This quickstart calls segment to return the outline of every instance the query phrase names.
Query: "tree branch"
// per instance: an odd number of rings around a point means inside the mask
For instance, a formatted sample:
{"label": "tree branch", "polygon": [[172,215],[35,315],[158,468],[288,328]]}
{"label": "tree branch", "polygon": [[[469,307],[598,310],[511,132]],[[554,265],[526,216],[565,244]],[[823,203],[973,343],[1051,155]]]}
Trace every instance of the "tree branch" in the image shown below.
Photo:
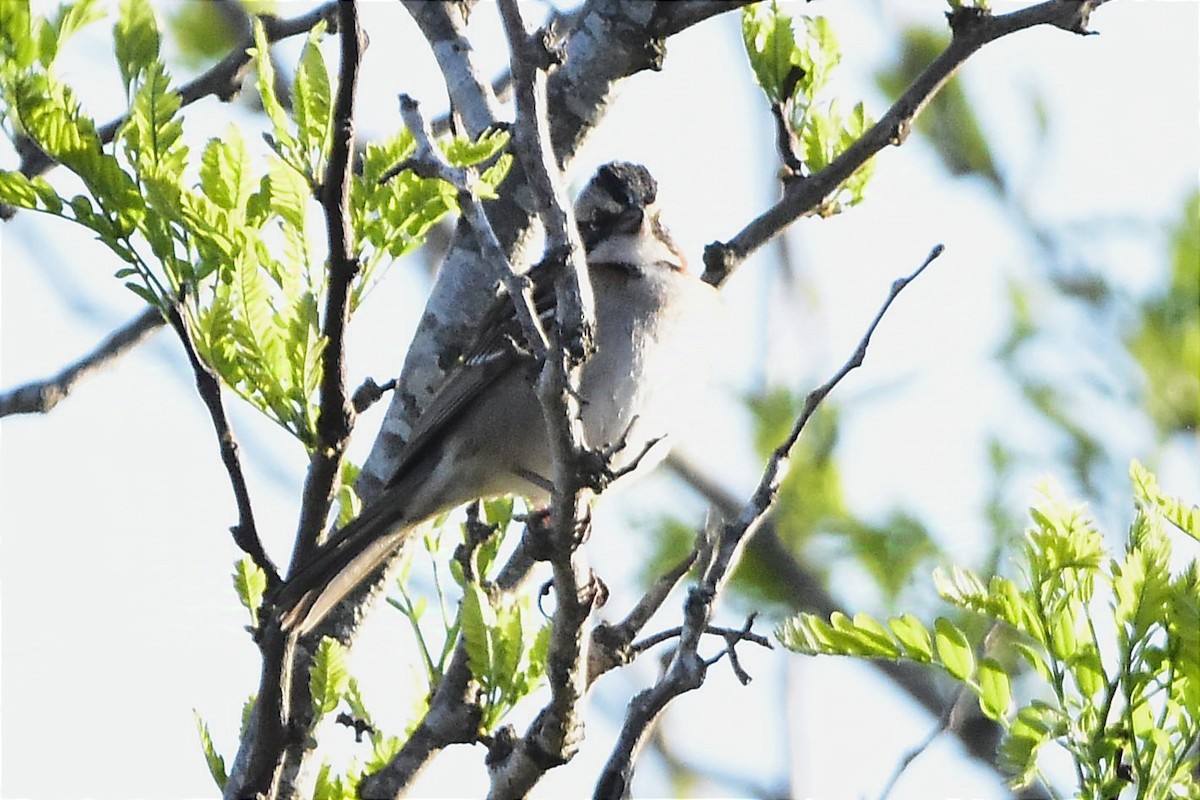
{"label": "tree branch", "polygon": [[943,250],[939,244],[914,272],[893,282],[888,295],[851,356],[829,380],[808,394],[804,408],[784,441],[773,451],[756,490],[734,521],[722,525],[699,584],[690,590],[685,604],[680,643],[665,673],[655,685],[641,692],[630,701],[619,738],[602,772],[595,791],[596,798],[621,798],[627,794],[636,760],[654,722],[674,698],[703,685],[708,664],[697,652],[699,641],[710,621],[714,604],[740,554],[741,549],[773,506],[782,480],[787,471],[790,451],[818,406],[846,375],[863,363],[870,340],[883,317],[901,291],[921,274]]}
{"label": "tree branch", "polygon": [[544,359],[549,347],[548,338],[540,323],[533,301],[531,284],[527,277],[515,268],[493,230],[478,194],[478,176],[474,168],[462,168],[451,166],[434,143],[431,130],[416,100],[405,94],[400,94],[401,115],[415,140],[417,148],[413,156],[389,172],[384,179],[405,169],[411,169],[423,177],[437,177],[454,186],[458,191],[457,198],[461,214],[470,227],[480,247],[483,256],[512,299],[526,344],[536,359]]}
{"label": "tree branch", "polygon": [[[834,612],[845,612],[845,608],[827,591],[818,577],[810,572],[781,540],[771,520],[767,518],[746,545],[747,551],[757,563],[768,565],[770,583],[781,588],[781,595],[788,600],[790,609],[797,612],[807,611],[827,619]],[[953,705],[954,698],[940,687],[928,670],[910,663],[884,660],[871,660],[866,663],[884,675],[934,717],[940,717]],[[727,518],[737,514],[741,506],[740,500],[687,461],[673,455],[668,457],[667,466],[715,508],[718,514]],[[952,723],[948,729],[974,758],[1000,772],[995,756],[995,743],[999,734],[998,726],[989,720],[969,719],[961,715]],[[1032,789],[1018,795],[1023,798],[1044,798],[1044,793]]]}
{"label": "tree branch", "polygon": [[168,309],[168,321],[180,340],[192,369],[198,393],[210,416],[219,443],[221,458],[231,482],[239,515],[238,523],[230,529],[236,543],[266,574],[269,589],[281,583],[278,570],[264,549],[258,535],[248,488],[240,462],[239,447],[224,408],[219,380],[199,357],[182,313],[182,305],[178,302]]}
{"label": "tree branch", "polygon": [[498,102],[491,85],[482,78],[473,58],[473,48],[466,34],[465,10],[462,5],[455,3],[431,3],[424,0],[403,0],[403,4],[425,36],[442,71],[451,103],[451,117],[457,116],[464,123],[468,137],[476,138],[489,128],[494,126],[499,116]]}
{"label": "tree branch", "polygon": [[952,32],[951,40],[944,51],[920,74],[877,123],[821,171],[806,177],[785,181],[782,199],[727,242],[714,242],[705,248],[703,280],[719,287],[747,257],[797,219],[814,211],[852,174],[886,146],[902,144],[911,130],[915,118],[969,57],[986,44],[1015,32],[1040,25],[1048,25],[1079,34],[1088,34],[1087,25],[1091,11],[1107,0],[1050,0],[999,17],[973,7],[961,7],[947,14]]}
{"label": "tree branch", "polygon": [[702,531],[697,537],[697,543],[684,558],[657,579],[621,622],[614,625],[602,623],[592,630],[592,648],[589,653],[589,681],[593,681],[606,672],[633,660],[637,654],[631,644],[650,619],[660,608],[672,591],[676,588],[699,558],[708,552],[708,537]]}
{"label": "tree branch", "polygon": [[[355,97],[364,39],[359,23],[357,2],[336,3],[340,51],[338,83],[332,111],[330,152],[320,184],[314,189],[325,216],[328,245],[328,283],[322,333],[325,340],[317,426],[318,442],[311,456],[304,487],[296,541],[290,569],[294,571],[314,550],[329,513],[354,418],[354,409],[347,395],[344,359],[344,334],[348,320],[351,283],[359,268],[349,213],[349,197],[354,136]],[[307,682],[313,654],[308,645],[282,632],[276,619],[268,617],[258,635],[262,666],[256,703],[225,790],[225,797],[295,797],[295,783],[313,746],[301,732],[310,730],[315,722]]]}
{"label": "tree branch", "polygon": [[340,49],[340,70],[331,123],[332,135],[330,152],[317,194],[325,217],[329,252],[328,281],[322,335],[326,342],[322,354],[322,377],[317,425],[318,443],[312,454],[303,492],[300,518],[291,568],[292,572],[311,555],[321,536],[338,486],[341,463],[348,445],[354,417],[354,409],[349,400],[346,387],[344,334],[348,321],[351,284],[359,269],[349,211],[351,169],[355,132],[355,101],[361,57],[365,42],[359,23],[356,2],[338,3],[338,26]]}
{"label": "tree branch", "polygon": [[546,92],[547,70],[561,62],[562,54],[549,31],[530,38],[516,0],[500,0],[499,6],[508,42],[516,105],[514,148],[521,162],[546,233],[546,257],[562,263],[555,280],[556,323],[537,386],[548,435],[554,475],[550,520],[550,556],[556,600],[546,672],[552,696],[519,740],[505,743],[490,765],[491,798],[525,797],[547,770],[571,760],[582,739],[582,705],[588,686],[588,640],[583,631],[597,595],[584,552],[579,546],[590,526],[591,475],[584,463],[590,452],[583,431],[577,388],[579,367],[590,352],[594,310],[583,245],[578,233],[551,144]]}
{"label": "tree branch", "polygon": [[147,306],[139,315],[113,331],[91,351],[49,378],[30,382],[0,393],[0,417],[16,414],[48,413],[72,392],[78,382],[105,368],[144,341],[166,323],[158,307]]}
{"label": "tree branch", "polygon": [[657,33],[666,38],[717,15],[738,9],[757,0],[691,0],[682,3],[677,0],[658,0],[655,18]]}

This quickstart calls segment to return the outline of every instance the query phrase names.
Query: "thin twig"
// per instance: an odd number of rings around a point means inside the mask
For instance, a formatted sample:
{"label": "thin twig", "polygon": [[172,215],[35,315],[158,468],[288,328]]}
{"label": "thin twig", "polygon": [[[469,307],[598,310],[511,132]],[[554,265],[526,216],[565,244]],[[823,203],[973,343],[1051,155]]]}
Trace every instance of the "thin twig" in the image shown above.
{"label": "thin twig", "polygon": [[72,392],[78,382],[105,368],[140,344],[166,323],[161,312],[156,306],[148,306],[139,315],[113,331],[91,351],[53,376],[24,384],[0,393],[0,417],[16,414],[48,413]]}
{"label": "thin twig", "polygon": [[332,113],[332,142],[322,181],[316,192],[325,216],[329,253],[327,290],[323,324],[322,377],[317,425],[318,443],[312,454],[303,493],[300,519],[291,567],[292,572],[312,554],[323,531],[337,488],[342,459],[348,445],[355,412],[346,391],[344,332],[348,321],[351,284],[359,269],[349,214],[351,167],[355,133],[355,100],[364,39],[359,23],[356,2],[339,3],[338,27],[341,57],[338,85]]}
{"label": "thin twig", "polygon": [[809,393],[804,408],[784,441],[773,451],[756,490],[734,521],[722,526],[700,583],[691,589],[686,600],[680,642],[666,671],[655,685],[641,692],[630,701],[619,738],[598,780],[595,792],[597,798],[619,798],[626,795],[638,755],[654,722],[674,698],[703,685],[708,664],[697,652],[699,640],[710,622],[713,606],[745,542],[773,506],[781,483],[788,468],[790,452],[817,407],[848,373],[862,364],[872,336],[899,293],[922,273],[944,249],[938,244],[914,272],[893,282],[888,295],[851,356],[829,380]]}
{"label": "thin twig", "polygon": [[239,447],[224,407],[219,380],[198,355],[188,327],[183,317],[181,300],[168,309],[168,321],[180,340],[192,369],[198,393],[208,412],[218,439],[221,458],[231,483],[239,516],[238,522],[230,529],[235,542],[266,574],[269,588],[273,588],[281,582],[278,570],[265,551],[257,532],[249,490],[240,462]]}
{"label": "thin twig", "polygon": [[390,380],[381,385],[372,378],[368,377],[352,395],[351,402],[356,416],[361,414],[381,399],[384,394],[395,389],[396,385],[396,379]]}
{"label": "thin twig", "polygon": [[599,676],[612,669],[627,663],[635,657],[636,653],[632,647],[632,642],[653,615],[659,610],[666,599],[707,549],[707,537],[703,532],[697,536],[697,543],[683,559],[658,577],[621,622],[614,625],[600,624],[592,632],[592,646],[589,652],[589,682],[594,682]]}
{"label": "thin twig", "polygon": [[419,103],[407,94],[401,94],[399,98],[401,114],[416,143],[416,151],[409,159],[389,172],[385,179],[404,169],[412,169],[423,177],[438,177],[459,189],[457,199],[461,213],[477,236],[485,260],[493,266],[513,301],[526,344],[535,358],[544,359],[549,347],[546,335],[540,324],[533,302],[529,280],[513,266],[496,236],[478,196],[478,175],[474,169],[454,167],[448,162],[434,143],[430,127],[420,110]]}
{"label": "thin twig", "polygon": [[[772,642],[765,636],[750,632],[749,628],[734,629],[710,625],[704,627],[704,634],[720,636],[727,639],[731,637],[738,641],[748,641],[773,650]],[[632,650],[639,653],[671,639],[679,637],[683,631],[682,626],[677,626],[648,636],[631,645]]]}
{"label": "thin twig", "polygon": [[[924,739],[904,755],[901,759],[893,773],[881,791],[879,800],[886,800],[904,772],[942,733],[949,729],[952,714],[957,699],[954,703],[949,703],[939,718],[937,724]],[[964,693],[965,689],[959,691],[959,698]]]}
{"label": "thin twig", "polygon": [[[326,168],[316,192],[325,214],[329,250],[328,285],[322,332],[325,339],[317,426],[318,444],[311,457],[303,491],[301,512],[291,569],[295,570],[315,547],[332,503],[342,460],[349,438],[354,412],[347,396],[344,363],[344,331],[348,320],[350,285],[358,269],[349,217],[349,191],[352,154],[354,150],[354,105],[363,42],[356,1],[336,3],[340,50],[339,80],[332,113],[332,140]],[[315,721],[307,682],[314,653],[271,619],[259,631],[262,670],[254,711],[242,739],[233,771],[225,788],[225,798],[297,796],[296,782],[314,749],[302,731],[310,731]]]}
{"label": "thin twig", "polygon": [[885,147],[902,144],[912,128],[915,118],[969,57],[986,44],[1015,32],[1040,25],[1048,25],[1079,34],[1088,34],[1087,24],[1091,11],[1106,0],[1050,0],[1007,14],[996,16],[973,7],[963,6],[948,14],[953,36],[945,50],[919,75],[876,124],[822,170],[802,179],[786,181],[781,201],[748,224],[742,231],[726,242],[714,242],[705,248],[703,280],[719,287],[747,257],[797,219],[815,210],[860,167]]}
{"label": "thin twig", "polygon": [[[820,578],[806,568],[781,540],[772,522],[767,518],[747,544],[747,552],[759,563],[767,566],[771,583],[779,588],[793,611],[806,611],[827,618],[835,611],[846,611],[825,588]],[[891,681],[934,717],[940,717],[946,706],[946,692],[942,691],[930,672],[919,665],[882,659],[873,659],[865,663]],[[742,501],[692,464],[674,454],[668,457],[667,464],[677,475],[697,491],[726,518],[738,514]],[[999,771],[995,758],[994,742],[999,728],[985,718],[970,726],[951,726],[950,730],[972,756],[990,768]]]}

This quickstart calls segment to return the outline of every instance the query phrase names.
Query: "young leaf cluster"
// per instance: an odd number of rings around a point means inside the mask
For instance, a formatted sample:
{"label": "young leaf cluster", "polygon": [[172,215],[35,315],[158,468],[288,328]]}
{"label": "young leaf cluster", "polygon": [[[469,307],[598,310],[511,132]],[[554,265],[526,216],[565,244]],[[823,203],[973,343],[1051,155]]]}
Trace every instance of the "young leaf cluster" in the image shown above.
{"label": "young leaf cluster", "polygon": [[357,797],[357,787],[363,775],[381,768],[397,753],[401,745],[401,738],[384,733],[375,725],[363,697],[357,681],[349,671],[349,653],[346,646],[326,636],[321,642],[314,657],[312,669],[309,676],[309,686],[315,718],[318,722],[342,706],[346,711],[338,715],[337,722],[353,726],[357,737],[366,736],[371,746],[371,754],[365,765],[351,763],[345,773],[335,772],[330,762],[323,762],[318,772],[313,797],[324,800],[349,800]]}
{"label": "young leaf cluster", "polygon": [[[310,32],[296,67],[292,111],[286,111],[275,94],[274,75],[263,25],[256,23],[253,56],[269,131],[264,135],[273,153],[265,157],[253,155],[236,128],[204,144],[197,160],[185,135],[182,102],[161,56],[161,33],[149,0],[121,0],[112,46],[127,101],[127,114],[112,142],[106,145],[70,86],[57,79],[52,66],[68,36],[99,15],[92,0],[61,7],[52,20],[31,14],[29,0],[10,0],[0,18],[0,116],[11,139],[37,147],[83,181],[84,192],[67,199],[46,179],[0,170],[0,202],[57,216],[91,230],[123,263],[116,273],[129,289],[165,313],[177,308],[202,360],[237,393],[311,449],[317,442],[315,430],[323,344],[319,317],[327,287],[323,238],[312,228],[331,142],[333,87],[319,44],[325,28],[320,23]],[[437,179],[421,179],[407,172],[381,186],[380,177],[412,150],[410,138],[404,133],[369,148],[363,173],[353,178],[350,212],[354,250],[363,267],[352,285],[352,311],[378,275],[378,266],[418,246],[431,226],[455,208],[453,189]],[[504,134],[491,134],[476,142],[451,142],[444,147],[457,166],[489,162],[481,178],[493,190],[508,169]]]}
{"label": "young leaf cluster", "polygon": [[[840,46],[827,18],[800,16],[803,31],[798,34],[796,20],[783,10],[778,0],[744,6],[742,14],[743,42],[754,76],[778,117],[790,126],[795,152],[791,154],[798,162],[800,168],[810,174],[823,169],[863,134],[874,122],[861,102],[845,113],[835,99],[825,104],[817,101],[841,58]],[[874,167],[869,160],[840,186],[817,211],[823,216],[829,216],[861,202]]]}
{"label": "young leaf cluster", "polygon": [[[544,677],[550,626],[535,627],[536,614],[530,609],[530,599],[500,602],[493,600],[483,579],[494,565],[505,533],[513,519],[513,501],[509,498],[484,502],[484,525],[494,532],[483,541],[471,541],[468,526],[463,526],[467,542],[458,552],[469,551],[465,567],[455,559],[451,573],[463,594],[456,615],[447,610],[447,590],[437,572],[441,559],[441,533],[445,519],[436,522],[424,539],[434,572],[434,588],[441,606],[442,645],[437,656],[433,654],[430,639],[420,625],[428,606],[424,597],[416,600],[409,594],[411,558],[405,563],[398,583],[400,596],[387,601],[404,615],[412,627],[428,675],[420,710],[422,714],[440,681],[461,634],[465,642],[470,668],[478,683],[482,734],[493,730],[516,703],[536,689]],[[399,750],[404,740],[377,728],[358,683],[349,670],[349,654],[344,645],[325,637],[318,647],[308,681],[315,716],[318,721],[341,709],[337,721],[351,723],[371,744],[371,755],[363,764],[351,763],[344,772],[338,772],[327,762],[322,764],[317,777],[314,799],[338,800],[354,798],[362,777],[385,766]],[[253,596],[257,584],[252,563],[244,558],[235,571],[235,586],[243,605]],[[202,742],[209,765],[223,762],[202,728]]]}
{"label": "young leaf cluster", "polygon": [[[905,660],[938,666],[977,697],[982,711],[1005,729],[999,756],[1013,772],[1014,786],[1026,786],[1039,776],[1038,757],[1051,741],[1065,748],[1075,763],[1078,797],[1111,798],[1127,790],[1136,798],[1200,798],[1195,775],[1200,727],[1200,562],[1194,559],[1182,572],[1171,573],[1168,525],[1200,542],[1200,509],[1163,494],[1152,474],[1135,461],[1130,468],[1136,509],[1123,554],[1111,555],[1084,509],[1063,502],[1050,493],[1029,511],[1032,521],[1020,561],[1021,581],[996,576],[986,581],[966,569],[935,576],[940,596],[960,609],[979,614],[1010,635],[988,638],[1012,646],[1014,660],[997,647],[977,658],[980,647],[947,618],[937,619],[932,630],[908,613],[882,624],[866,615],[834,615],[827,621],[805,613],[785,622],[776,633],[783,645],[802,653]],[[1008,663],[1026,663],[1044,686],[1041,696],[1014,709]]]}
{"label": "young leaf cluster", "polygon": [[538,615],[531,610],[528,597],[495,601],[479,583],[469,583],[465,588],[460,612],[462,629],[471,671],[481,688],[480,700],[482,715],[480,726],[482,732],[491,732],[517,703],[539,686],[545,674],[551,629],[549,624],[537,625]]}
{"label": "young leaf cluster", "polygon": [[531,610],[529,596],[498,599],[487,580],[513,518],[513,502],[511,498],[483,502],[484,527],[492,532],[485,539],[473,538],[470,522],[463,527],[465,542],[451,562],[451,575],[462,593],[457,614],[452,620],[447,611],[446,592],[437,578],[436,565],[437,542],[430,540],[425,544],[435,563],[435,587],[442,610],[444,637],[440,657],[435,661],[418,622],[426,609],[423,602],[414,603],[401,580],[401,598],[388,601],[409,619],[429,674],[430,695],[436,687],[460,634],[465,646],[471,671],[480,688],[481,733],[490,733],[517,703],[536,689],[544,678],[550,631],[549,625],[538,625],[538,615]]}

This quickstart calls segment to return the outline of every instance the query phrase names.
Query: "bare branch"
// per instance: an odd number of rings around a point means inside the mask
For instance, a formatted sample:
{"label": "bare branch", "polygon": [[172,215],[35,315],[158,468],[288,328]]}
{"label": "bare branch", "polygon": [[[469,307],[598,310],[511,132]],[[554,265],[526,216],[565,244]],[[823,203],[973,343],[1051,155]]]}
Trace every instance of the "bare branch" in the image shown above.
{"label": "bare branch", "polygon": [[166,323],[158,307],[148,306],[139,315],[112,332],[91,351],[49,378],[31,382],[0,393],[0,417],[16,414],[48,413],[72,392],[78,382],[107,367],[147,339]]}
{"label": "bare branch", "polygon": [[707,549],[707,537],[702,533],[697,536],[697,543],[685,557],[656,580],[624,619],[616,625],[599,624],[592,632],[592,648],[589,653],[589,682],[593,681],[606,672],[631,661],[637,655],[632,646],[633,641],[652,616],[657,612],[670,594],[688,573],[697,560]]}
{"label": "bare branch", "polygon": [[219,443],[221,457],[232,486],[239,515],[238,522],[230,529],[236,543],[265,572],[270,589],[281,583],[278,570],[264,549],[258,535],[248,488],[240,462],[239,447],[224,408],[219,380],[199,357],[184,318],[181,304],[177,303],[168,310],[168,321],[180,340],[192,369],[198,393],[210,416]]}
{"label": "bare branch", "polygon": [[660,35],[671,36],[717,15],[738,9],[756,0],[692,0],[680,3],[675,0],[659,0],[657,9],[655,13],[657,30]]}
{"label": "bare branch", "polygon": [[425,36],[442,71],[451,101],[451,116],[457,115],[463,122],[468,136],[475,139],[495,124],[499,116],[498,102],[491,85],[482,78],[473,58],[473,48],[466,34],[465,8],[455,3],[431,3],[424,0],[402,0],[405,7]]}
{"label": "bare branch", "polygon": [[809,393],[804,408],[787,437],[773,452],[756,489],[735,520],[722,526],[699,584],[691,589],[686,600],[679,645],[665,673],[655,685],[639,693],[629,703],[621,733],[597,784],[595,796],[599,798],[621,798],[627,794],[636,760],[654,722],[675,697],[698,688],[703,684],[709,664],[697,652],[700,638],[710,622],[713,606],[731,571],[747,538],[755,531],[773,505],[783,478],[787,471],[790,451],[818,406],[848,373],[862,364],[871,338],[883,317],[901,291],[921,274],[943,250],[939,244],[914,272],[893,282],[888,295],[851,356],[829,380]]}
{"label": "bare branch", "polygon": [[527,345],[536,358],[544,360],[548,347],[547,335],[541,326],[533,300],[529,280],[513,266],[497,238],[479,198],[477,171],[473,168],[458,168],[449,164],[434,143],[431,130],[420,109],[417,101],[406,94],[400,94],[400,112],[416,143],[417,149],[413,156],[386,174],[385,179],[404,169],[411,169],[424,177],[437,177],[458,188],[458,202],[461,212],[470,225],[479,242],[486,261],[491,264],[512,299]]}
{"label": "bare branch", "polygon": [[538,382],[538,393],[547,427],[554,473],[551,503],[550,557],[557,602],[546,669],[552,698],[532,722],[524,736],[493,751],[490,798],[524,797],[548,769],[570,760],[582,738],[582,703],[588,687],[588,637],[582,632],[597,595],[584,552],[578,547],[590,526],[590,471],[583,465],[589,453],[583,433],[578,396],[578,367],[590,352],[593,317],[592,290],[585,267],[585,250],[576,228],[553,150],[547,113],[546,71],[563,59],[550,32],[530,38],[516,0],[501,0],[500,9],[508,41],[517,111],[514,129],[514,148],[522,164],[546,232],[547,258],[562,261],[555,278],[556,324]]}
{"label": "bare branch", "polygon": [[[769,565],[771,583],[780,587],[792,611],[807,611],[826,618],[836,611],[845,612],[845,608],[825,589],[821,580],[803,565],[780,539],[772,522],[767,518],[746,545],[747,551],[760,564]],[[939,718],[953,700],[935,681],[929,671],[909,663],[884,660],[871,660],[866,663],[888,678],[933,716]],[[738,513],[741,503],[739,499],[693,465],[676,455],[668,456],[668,466],[716,508],[718,514],[731,518]],[[995,745],[998,727],[989,721],[972,720],[970,725],[951,725],[949,729],[972,756],[996,770]],[[1041,796],[1034,792],[1030,797]]]}
{"label": "bare branch", "polygon": [[1087,25],[1091,11],[1107,0],[1050,0],[1005,15],[995,16],[978,8],[963,6],[947,14],[953,35],[945,50],[920,74],[880,120],[824,169],[810,176],[785,182],[783,196],[777,204],[752,221],[728,242],[713,242],[704,250],[705,281],[718,286],[751,254],[797,219],[812,212],[861,166],[888,145],[900,145],[906,140],[916,117],[969,57],[984,45],[1015,32],[1041,25],[1048,25],[1079,34],[1088,34]]}
{"label": "bare branch", "polygon": [[[330,509],[355,413],[347,395],[344,361],[344,332],[348,321],[350,285],[358,270],[349,216],[349,196],[354,136],[355,97],[364,39],[359,25],[357,2],[336,3],[340,48],[339,78],[332,114],[332,141],[325,171],[316,192],[325,215],[329,250],[328,285],[322,330],[326,343],[322,356],[322,375],[317,426],[318,446],[314,449],[306,478],[291,571],[295,570],[315,548]],[[297,794],[295,783],[312,748],[310,738],[300,734],[315,724],[307,680],[314,653],[296,637],[285,634],[271,617],[258,633],[263,665],[256,703],[225,791],[225,797],[291,797]]]}
{"label": "bare branch", "polygon": [[377,402],[387,392],[395,389],[396,380],[390,380],[381,385],[368,376],[353,394],[351,400],[355,415],[361,414]]}
{"label": "bare branch", "polygon": [[[747,641],[773,650],[773,645],[767,637],[750,632],[750,627],[755,615],[751,615],[743,629],[734,629],[708,625],[703,629],[705,634],[720,636],[729,642]],[[639,653],[667,641],[680,636],[683,630],[682,626],[677,626],[651,635],[631,645],[633,651]]]}
{"label": "bare branch", "polygon": [[291,567],[292,572],[311,555],[321,536],[337,489],[342,458],[349,443],[354,414],[346,389],[344,332],[348,322],[351,284],[359,270],[349,212],[352,155],[354,151],[355,101],[361,57],[365,42],[358,20],[357,2],[338,4],[338,28],[340,44],[340,65],[337,91],[332,112],[332,142],[321,185],[315,189],[325,216],[329,252],[328,279],[322,334],[326,342],[322,354],[322,377],[317,425],[318,443],[312,454],[303,492],[301,512]]}

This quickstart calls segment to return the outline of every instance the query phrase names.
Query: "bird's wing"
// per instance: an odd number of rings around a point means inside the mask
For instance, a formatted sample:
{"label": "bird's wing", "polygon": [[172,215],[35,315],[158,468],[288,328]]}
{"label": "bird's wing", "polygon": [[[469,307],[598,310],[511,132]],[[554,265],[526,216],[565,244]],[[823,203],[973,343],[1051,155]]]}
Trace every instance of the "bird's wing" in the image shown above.
{"label": "bird's wing", "polygon": [[[403,480],[409,468],[423,457],[430,446],[440,439],[443,433],[454,428],[454,420],[499,377],[521,367],[520,362],[529,357],[525,351],[525,338],[510,295],[501,288],[495,301],[482,317],[474,339],[463,355],[460,363],[448,373],[444,381],[415,422],[408,440],[387,486],[391,487]],[[544,261],[530,269],[528,274],[533,284],[533,301],[535,310],[544,325],[550,322],[555,314],[555,293],[550,266]]]}

